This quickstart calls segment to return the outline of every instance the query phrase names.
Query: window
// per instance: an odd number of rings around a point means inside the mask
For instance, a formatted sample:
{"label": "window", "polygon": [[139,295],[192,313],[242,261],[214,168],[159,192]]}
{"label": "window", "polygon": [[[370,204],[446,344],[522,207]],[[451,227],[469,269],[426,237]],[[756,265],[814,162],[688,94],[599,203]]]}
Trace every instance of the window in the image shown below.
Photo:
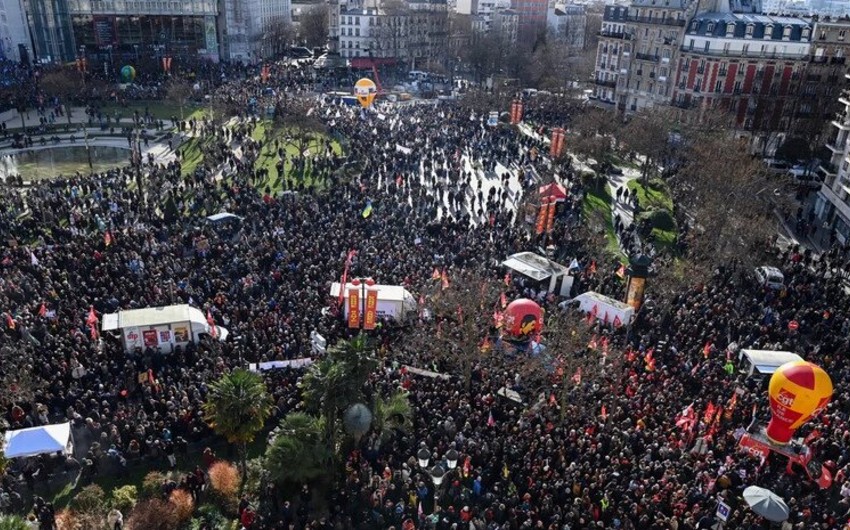
{"label": "window", "polygon": [[754,30],[754,24],[747,24],[746,29],[746,37],[752,37]]}
{"label": "window", "polygon": [[732,37],[734,36],[735,24],[734,22],[728,22],[726,26],[726,36],[728,37]]}
{"label": "window", "polygon": [[709,34],[713,33],[713,32],[715,28],[715,23],[713,22],[709,22],[707,26],[707,33]]}
{"label": "window", "polygon": [[706,40],[705,44],[704,45],[704,52],[708,53],[710,50],[710,41]]}
{"label": "window", "polygon": [[716,93],[720,93],[722,90],[722,81],[716,81],[714,92]]}
{"label": "window", "polygon": [[846,32],[846,30],[842,29],[841,31],[840,29],[838,36],[838,40],[842,41],[845,40]]}
{"label": "window", "polygon": [[355,29],[355,36],[359,37],[360,35],[360,28],[358,27],[356,28]]}
{"label": "window", "polygon": [[803,27],[801,38],[804,40],[809,40],[811,32],[811,28],[807,27]]}
{"label": "window", "polygon": [[696,20],[694,20],[691,25],[691,30],[692,32],[696,32],[698,29],[698,21]]}
{"label": "window", "polygon": [[741,90],[741,81],[736,81],[734,84],[734,93],[736,94],[740,94]]}
{"label": "window", "polygon": [[784,40],[790,39],[792,27],[788,25],[786,25],[783,29],[783,39],[786,39]]}
{"label": "window", "polygon": [[693,50],[694,48],[694,43],[695,43],[694,39],[690,39],[689,42],[689,50]]}
{"label": "window", "polygon": [[821,40],[826,40],[826,36],[827,36],[826,30],[824,30],[822,29],[819,34],[818,39]]}

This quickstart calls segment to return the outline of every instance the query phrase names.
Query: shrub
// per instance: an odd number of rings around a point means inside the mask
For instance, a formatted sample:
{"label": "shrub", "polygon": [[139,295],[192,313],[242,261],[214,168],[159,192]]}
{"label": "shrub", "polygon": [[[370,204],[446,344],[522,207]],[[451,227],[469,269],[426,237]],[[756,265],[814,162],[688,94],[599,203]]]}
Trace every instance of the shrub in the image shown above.
{"label": "shrub", "polygon": [[648,220],[651,224],[652,228],[667,231],[675,229],[675,222],[670,212],[666,210],[657,209],[653,209],[642,212],[639,216],[639,221]]}
{"label": "shrub", "polygon": [[76,512],[82,514],[87,514],[104,511],[106,507],[106,495],[103,489],[97,485],[93,484],[84,487],[80,492],[75,495],[70,504],[71,508]]}
{"label": "shrub", "polygon": [[263,481],[263,477],[266,473],[265,468],[265,463],[263,457],[260,457],[249,460],[247,463],[244,492],[245,493],[252,497],[258,497],[260,494],[261,485]]}
{"label": "shrub", "polygon": [[225,461],[218,461],[212,465],[208,471],[211,497],[220,507],[224,512],[229,513],[235,512],[238,501],[237,496],[239,488],[240,477],[237,468],[229,462]]}
{"label": "shrub", "polygon": [[174,489],[169,498],[169,502],[173,505],[179,524],[182,525],[189,521],[194,511],[194,501],[190,493],[181,489]]}
{"label": "shrub", "polygon": [[162,493],[162,485],[167,479],[166,475],[157,471],[153,471],[146,474],[143,480],[142,487],[141,497],[145,499],[156,498],[160,497]]}
{"label": "shrub", "polygon": [[176,507],[171,503],[158,498],[154,498],[141,501],[137,504],[126,521],[125,530],[176,530],[179,526],[179,520]]}
{"label": "shrub", "polygon": [[57,530],[79,530],[79,523],[75,514],[69,509],[65,508],[58,511],[55,516],[55,521]]}
{"label": "shrub", "polygon": [[226,520],[218,507],[212,504],[202,504],[197,511],[197,517],[193,519],[191,524],[194,529],[199,528],[203,522],[209,523],[211,527],[216,529],[224,527]]}
{"label": "shrub", "polygon": [[136,486],[132,485],[127,485],[114,490],[111,495],[111,506],[123,513],[128,513],[135,505],[138,500],[138,490]]}

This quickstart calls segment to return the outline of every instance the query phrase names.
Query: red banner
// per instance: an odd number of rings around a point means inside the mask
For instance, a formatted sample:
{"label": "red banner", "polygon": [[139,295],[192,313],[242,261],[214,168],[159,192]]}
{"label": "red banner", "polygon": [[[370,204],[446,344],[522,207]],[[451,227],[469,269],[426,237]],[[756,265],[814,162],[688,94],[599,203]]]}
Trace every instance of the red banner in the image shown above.
{"label": "red banner", "polygon": [[510,115],[511,124],[517,124],[522,121],[523,113],[523,105],[522,101],[518,100],[514,100],[511,104]]}
{"label": "red banner", "polygon": [[554,225],[554,219],[556,211],[556,204],[553,200],[548,206],[547,216],[546,221],[546,229],[544,230],[548,233],[551,233]]}
{"label": "red banner", "polygon": [[545,230],[548,211],[548,204],[544,202],[539,207],[535,228],[535,234],[542,235]]}
{"label": "red banner", "polygon": [[349,292],[348,302],[349,306],[348,325],[349,328],[359,328],[360,324],[360,310],[359,289],[350,289]]}
{"label": "red banner", "polygon": [[366,293],[364,317],[364,329],[369,330],[375,329],[377,320],[377,306],[378,294],[377,289],[367,289]]}
{"label": "red banner", "polygon": [[563,151],[564,145],[565,136],[565,132],[563,128],[554,128],[552,131],[550,145],[550,155],[554,158],[560,157]]}

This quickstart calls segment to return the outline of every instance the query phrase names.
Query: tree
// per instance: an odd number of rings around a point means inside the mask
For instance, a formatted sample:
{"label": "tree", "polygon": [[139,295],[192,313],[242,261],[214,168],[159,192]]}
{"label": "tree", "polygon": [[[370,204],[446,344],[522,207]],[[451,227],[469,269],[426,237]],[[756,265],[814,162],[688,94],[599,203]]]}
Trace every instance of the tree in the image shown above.
{"label": "tree", "polygon": [[333,454],[325,438],[325,419],[301,412],[293,412],[284,417],[276,431],[270,444],[266,451],[266,468],[272,481],[279,483],[301,483],[315,480],[326,473]]}
{"label": "tree", "polygon": [[0,530],[30,530],[30,525],[24,518],[16,515],[0,515]]}
{"label": "tree", "polygon": [[368,378],[378,365],[373,348],[369,344],[365,335],[361,334],[348,341],[340,341],[329,349],[325,357],[312,365],[302,381],[303,398],[307,412],[322,417],[324,421],[324,440],[326,445],[335,456],[339,448],[337,446],[339,424],[345,411],[354,403],[371,403],[371,397],[365,388]]}
{"label": "tree", "polygon": [[278,16],[270,19],[265,23],[263,31],[263,46],[267,53],[273,57],[278,57],[285,54],[289,46],[293,42],[295,35],[295,29],[289,19],[283,16]]}
{"label": "tree", "polygon": [[671,139],[671,134],[677,126],[677,114],[670,109],[654,108],[650,111],[644,110],[630,117],[628,122],[620,137],[626,148],[644,157],[641,163],[641,176],[646,181],[656,174],[660,166],[666,166],[671,157],[674,145]]}
{"label": "tree", "polygon": [[326,130],[325,125],[317,115],[311,101],[307,99],[287,98],[276,104],[274,121],[275,129],[283,133],[283,144],[292,146],[296,150],[300,168],[303,176],[305,155],[313,142],[322,138]]}
{"label": "tree", "polygon": [[374,419],[373,420],[373,428],[378,437],[378,443],[381,444],[392,439],[396,432],[407,433],[411,427],[413,411],[407,393],[402,391],[398,391],[386,398],[380,396],[376,396],[373,408]]}
{"label": "tree", "polygon": [[41,76],[39,83],[39,87],[48,95],[59,98],[65,106],[68,123],[71,124],[71,108],[70,103],[72,99],[79,98],[83,95],[84,87],[84,80],[81,73],[75,71],[69,68],[63,68],[56,70],[47,72]]}
{"label": "tree", "polygon": [[298,34],[299,40],[309,47],[318,47],[323,46],[327,42],[330,11],[327,4],[321,3],[309,7],[301,17],[298,30]]}
{"label": "tree", "polygon": [[729,265],[733,260],[747,267],[757,265],[763,258],[762,254],[771,244],[776,235],[776,224],[773,215],[776,185],[765,172],[761,162],[749,155],[745,141],[734,140],[724,129],[714,132],[693,130],[685,137],[683,150],[684,168],[670,182],[674,203],[693,220],[685,237],[686,252],[691,268],[708,273],[717,267]]}
{"label": "tree", "polygon": [[223,376],[210,386],[208,395],[203,407],[205,421],[219,434],[225,437],[229,443],[237,444],[240,452],[240,466],[244,478],[247,454],[247,445],[264,426],[272,411],[273,402],[260,375],[243,369],[237,369]]}
{"label": "tree", "polygon": [[616,124],[608,110],[593,107],[587,109],[576,117],[571,126],[572,135],[570,139],[570,144],[575,153],[586,160],[591,159],[601,165],[608,163],[610,156],[614,151],[616,140],[613,136]]}
{"label": "tree", "polygon": [[184,107],[186,103],[191,96],[193,92],[192,86],[187,82],[181,79],[173,78],[168,81],[166,88],[166,96],[168,100],[172,101],[178,105],[180,110],[180,120],[184,120]]}

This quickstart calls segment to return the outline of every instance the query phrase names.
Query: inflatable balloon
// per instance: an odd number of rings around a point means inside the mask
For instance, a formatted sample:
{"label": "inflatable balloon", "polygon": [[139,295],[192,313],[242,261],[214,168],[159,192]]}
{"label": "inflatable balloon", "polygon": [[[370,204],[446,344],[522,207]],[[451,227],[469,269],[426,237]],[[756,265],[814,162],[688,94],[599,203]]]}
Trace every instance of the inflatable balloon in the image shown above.
{"label": "inflatable balloon", "polygon": [[364,108],[368,108],[372,103],[376,95],[377,88],[375,84],[371,79],[366,78],[362,78],[356,82],[354,87],[355,95],[360,103]]}
{"label": "inflatable balloon", "polygon": [[771,377],[768,391],[772,416],[767,428],[766,434],[771,441],[778,444],[787,444],[796,430],[802,425],[820,413],[830,400],[833,392],[833,386],[829,375],[820,367],[806,361],[792,361],[779,367]]}
{"label": "inflatable balloon", "polygon": [[516,299],[506,307],[504,316],[505,320],[505,324],[504,328],[509,337],[518,340],[525,340],[530,338],[542,329],[542,323],[543,309],[531,299]]}
{"label": "inflatable balloon", "polygon": [[134,66],[126,65],[121,68],[120,73],[121,78],[122,82],[126,83],[130,83],[134,80],[136,76],[136,72]]}

